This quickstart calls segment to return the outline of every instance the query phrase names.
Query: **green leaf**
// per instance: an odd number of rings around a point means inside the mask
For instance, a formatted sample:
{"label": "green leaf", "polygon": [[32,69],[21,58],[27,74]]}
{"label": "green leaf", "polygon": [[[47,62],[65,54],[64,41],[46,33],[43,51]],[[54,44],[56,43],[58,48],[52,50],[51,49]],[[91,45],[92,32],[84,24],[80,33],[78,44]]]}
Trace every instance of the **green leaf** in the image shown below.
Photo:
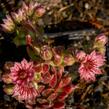
{"label": "green leaf", "polygon": [[19,37],[15,37],[13,40],[16,45],[17,46],[26,45],[26,42],[25,37],[21,38]]}

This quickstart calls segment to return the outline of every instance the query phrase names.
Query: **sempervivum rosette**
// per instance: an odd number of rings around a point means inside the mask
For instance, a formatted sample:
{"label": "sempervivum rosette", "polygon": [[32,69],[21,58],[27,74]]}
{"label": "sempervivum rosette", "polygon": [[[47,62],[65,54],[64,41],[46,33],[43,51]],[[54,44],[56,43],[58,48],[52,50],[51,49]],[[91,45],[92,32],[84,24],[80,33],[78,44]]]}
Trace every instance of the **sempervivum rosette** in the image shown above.
{"label": "sempervivum rosette", "polygon": [[[69,93],[70,95],[75,88],[75,87],[71,82],[71,77],[67,74],[64,73],[64,68],[63,66],[57,67],[52,66],[48,63],[39,63],[37,64],[32,62],[28,62],[24,59],[21,63],[15,63],[13,67],[10,68],[10,72],[7,76],[3,76],[3,78],[4,82],[9,84],[9,83],[13,84],[13,87],[11,88],[7,88],[7,94],[9,94],[16,98],[17,100],[26,102],[25,103],[27,108],[36,109],[64,109],[65,107],[65,99],[68,97]],[[10,79],[11,82],[7,81]],[[7,78],[8,76],[8,80]]]}
{"label": "sempervivum rosette", "polygon": [[[54,67],[49,65],[45,63],[41,63],[43,64],[39,64],[35,66],[35,69],[37,73],[36,75],[36,78],[39,78],[40,82],[39,82],[37,87],[39,87],[43,85],[43,89],[41,90],[40,91],[39,95],[36,99],[36,102],[35,109],[64,109],[65,107],[65,100],[68,96],[68,95],[72,93],[72,92],[75,88],[73,84],[72,86],[71,79],[71,77],[64,73],[64,68],[62,67]],[[29,108],[31,105],[32,104],[28,104]],[[40,76],[37,75],[39,73]]]}

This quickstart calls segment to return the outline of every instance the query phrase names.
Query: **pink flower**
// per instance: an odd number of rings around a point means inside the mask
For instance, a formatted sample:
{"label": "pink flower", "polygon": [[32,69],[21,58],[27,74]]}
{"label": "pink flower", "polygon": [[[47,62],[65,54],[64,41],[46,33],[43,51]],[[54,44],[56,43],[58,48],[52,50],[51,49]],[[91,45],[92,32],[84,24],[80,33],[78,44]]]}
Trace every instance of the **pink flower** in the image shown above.
{"label": "pink flower", "polygon": [[4,24],[1,24],[1,25],[5,31],[10,32],[14,30],[15,26],[15,25],[11,17],[12,16],[7,15],[5,20],[4,18],[3,20]]}
{"label": "pink flower", "polygon": [[24,10],[24,11],[27,16],[31,16],[33,13],[35,9],[39,4],[36,2],[31,2],[28,4],[27,4],[24,2],[23,1],[22,10]]}
{"label": "pink flower", "polygon": [[12,15],[15,22],[19,23],[24,20],[26,20],[26,16],[24,10],[23,9],[19,9],[17,13],[13,12]]}
{"label": "pink flower", "polygon": [[95,40],[95,42],[101,43],[101,44],[105,45],[107,43],[108,39],[104,34],[101,34],[97,36]]}
{"label": "pink flower", "polygon": [[17,97],[19,100],[27,100],[35,98],[37,96],[37,92],[32,83],[34,76],[34,72],[35,72],[33,68],[33,63],[31,62],[27,62],[24,58],[23,61],[21,63],[17,63],[17,61],[13,67],[11,67],[10,71],[11,69],[11,74],[10,72],[11,78],[12,80],[15,85],[14,87],[13,96]]}
{"label": "pink flower", "polygon": [[96,80],[95,75],[98,74],[96,75],[102,74],[102,73],[99,67],[103,66],[104,65],[105,57],[101,54],[94,51],[90,54],[85,56],[85,57],[81,63],[79,70],[80,76],[80,78],[88,82],[93,81],[95,81]]}
{"label": "pink flower", "polygon": [[41,17],[45,14],[46,10],[42,7],[40,6],[36,8],[36,13],[38,17]]}
{"label": "pink flower", "polygon": [[17,63],[17,61],[13,67],[11,67],[10,71],[11,69],[11,77],[13,81],[15,84],[24,85],[26,84],[27,85],[32,79],[34,75],[33,63],[31,62],[28,63],[24,58],[23,61],[21,63]]}

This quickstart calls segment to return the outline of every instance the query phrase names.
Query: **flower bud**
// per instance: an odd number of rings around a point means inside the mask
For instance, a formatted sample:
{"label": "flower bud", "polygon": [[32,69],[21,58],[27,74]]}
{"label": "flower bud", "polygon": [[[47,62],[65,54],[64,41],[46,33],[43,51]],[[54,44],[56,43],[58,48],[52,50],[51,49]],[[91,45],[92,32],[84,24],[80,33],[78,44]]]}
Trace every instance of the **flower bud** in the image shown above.
{"label": "flower bud", "polygon": [[74,64],[75,60],[73,56],[70,54],[68,54],[64,56],[64,63],[66,66],[70,66]]}
{"label": "flower bud", "polygon": [[8,61],[10,62],[6,62],[4,66],[4,70],[6,71],[10,71],[10,68],[14,66],[14,62]]}
{"label": "flower bud", "polygon": [[4,92],[9,95],[12,95],[13,93],[13,89],[15,88],[11,85],[4,87]]}
{"label": "flower bud", "polygon": [[6,83],[8,84],[12,83],[12,79],[11,79],[9,74],[5,74],[2,76],[2,80]]}
{"label": "flower bud", "polygon": [[28,34],[26,37],[26,43],[27,45],[31,45],[32,41],[32,39],[30,35]]}
{"label": "flower bud", "polygon": [[53,59],[53,63],[57,66],[61,65],[63,61],[63,55],[61,56],[57,54],[58,55],[55,55]]}
{"label": "flower bud", "polygon": [[19,9],[17,13],[13,12],[12,13],[13,18],[16,23],[20,23],[24,20],[26,20],[26,18],[25,13],[23,9]]}
{"label": "flower bud", "polygon": [[46,10],[42,7],[41,6],[36,8],[36,13],[38,17],[42,17],[45,13]]}
{"label": "flower bud", "polygon": [[51,60],[52,56],[52,52],[50,47],[47,45],[43,45],[45,46],[41,47],[40,55],[42,59],[47,60]]}
{"label": "flower bud", "polygon": [[108,39],[104,34],[102,34],[98,35],[95,39],[95,42],[93,48],[97,50],[102,54],[104,54],[106,50],[105,45],[107,43]]}
{"label": "flower bud", "polygon": [[99,46],[99,44],[105,45],[106,44],[108,40],[106,36],[103,34],[98,35],[95,39],[95,44],[96,42]]}
{"label": "flower bud", "polygon": [[59,46],[61,47],[55,47],[52,49],[53,53],[53,57],[54,55],[53,59],[53,63],[57,66],[61,65],[63,61],[63,49],[64,51],[63,47]]}
{"label": "flower bud", "polygon": [[106,47],[104,46],[105,47],[100,47],[98,50],[100,53],[104,55],[106,51]]}
{"label": "flower bud", "polygon": [[11,17],[12,16],[7,15],[6,18],[7,19],[3,19],[3,23],[5,23],[0,25],[3,27],[4,31],[8,32],[12,32],[14,30],[15,26],[15,25]]}

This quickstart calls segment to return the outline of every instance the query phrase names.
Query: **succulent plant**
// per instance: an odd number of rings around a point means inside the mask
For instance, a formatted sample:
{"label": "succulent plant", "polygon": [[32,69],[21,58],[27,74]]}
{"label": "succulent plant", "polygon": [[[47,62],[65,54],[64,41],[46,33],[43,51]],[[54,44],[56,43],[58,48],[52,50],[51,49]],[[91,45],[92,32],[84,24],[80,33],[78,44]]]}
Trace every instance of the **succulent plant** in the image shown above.
{"label": "succulent plant", "polygon": [[[76,87],[77,86],[72,85],[71,77],[68,74],[64,73],[64,67],[60,66],[60,67],[51,66],[50,64],[46,63],[37,63],[28,62],[24,59],[21,63],[15,63],[13,67],[10,68],[10,72],[8,72],[8,74],[3,75],[3,81],[8,84],[12,84],[12,87],[6,87],[5,90],[6,93],[13,96],[14,97],[19,101],[25,101],[26,107],[35,105],[35,107],[42,109],[64,109],[65,107],[65,99],[73,92]],[[33,100],[32,101],[32,102],[29,101]],[[8,76],[8,80],[7,78]]]}
{"label": "succulent plant", "polygon": [[[103,34],[98,35],[95,39],[91,37],[87,36],[82,40],[78,42],[75,41],[73,45],[71,50],[66,46],[58,46],[54,44],[54,40],[50,39],[44,33],[44,28],[46,24],[49,25],[53,22],[56,24],[62,21],[65,17],[68,21],[67,9],[71,12],[70,8],[74,7],[74,2],[70,1],[72,4],[68,6],[67,2],[60,3],[63,1],[61,0],[46,0],[50,3],[47,8],[43,2],[43,5],[35,1],[22,2],[22,7],[15,12],[11,12],[9,16],[8,14],[3,21],[2,28],[7,32],[13,32],[15,29],[17,37],[16,35],[15,39],[19,37],[21,42],[22,38],[26,43],[24,44],[26,45],[28,54],[31,58],[29,62],[25,59],[20,62],[9,62],[5,64],[4,69],[4,73],[2,77],[3,82],[5,83],[3,88],[5,92],[13,97],[20,102],[24,103],[25,106],[29,109],[66,109],[66,101],[68,97],[72,94],[75,89],[79,86],[81,87],[81,83],[84,82],[84,88],[89,82],[96,82],[96,75],[104,74],[101,67],[105,64],[105,46],[108,41],[107,37]],[[72,80],[73,82],[73,76],[71,75],[75,75],[74,79],[80,77],[78,81],[77,85],[73,85]],[[80,99],[84,99],[87,93],[91,87],[89,87]],[[71,67],[76,67],[71,72],[69,71]],[[49,21],[49,23],[46,21],[51,19],[51,15],[53,20]],[[85,6],[88,10],[88,4],[85,4]],[[81,92],[83,88],[80,88]],[[73,33],[71,31],[70,35]]]}

